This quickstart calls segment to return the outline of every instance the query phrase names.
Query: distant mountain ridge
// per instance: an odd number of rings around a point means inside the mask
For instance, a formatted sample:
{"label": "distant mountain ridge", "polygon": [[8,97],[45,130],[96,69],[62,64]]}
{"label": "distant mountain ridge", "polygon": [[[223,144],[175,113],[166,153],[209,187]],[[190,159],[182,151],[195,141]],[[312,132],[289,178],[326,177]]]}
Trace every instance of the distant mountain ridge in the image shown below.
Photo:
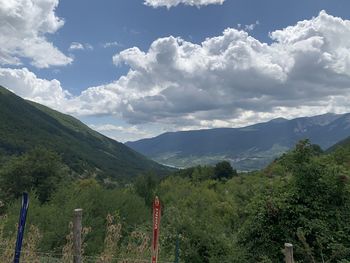
{"label": "distant mountain ridge", "polygon": [[328,148],[326,152],[329,153],[333,152],[340,148],[347,149],[349,152],[350,150],[350,136],[342,140],[337,143],[329,148]]}
{"label": "distant mountain ridge", "polygon": [[62,155],[63,161],[72,169],[81,174],[87,173],[100,175],[104,178],[119,178],[131,177],[147,171],[154,171],[158,173],[163,174],[167,172],[168,168],[158,164],[124,145],[100,134],[73,117],[58,112],[42,105],[22,99],[4,88],[0,86],[0,155],[11,155],[24,153],[36,147],[44,147],[54,151]]}
{"label": "distant mountain ridge", "polygon": [[310,117],[303,117],[290,120],[279,118],[263,123],[260,123],[240,128],[222,128],[164,133],[156,137],[132,142],[127,142],[126,145],[143,154],[161,163],[178,167],[186,167],[201,164],[212,164],[221,160],[230,160],[235,167],[240,170],[250,170],[259,169],[265,166],[275,158],[295,145],[295,143],[301,139],[309,138],[311,142],[320,145],[324,150],[350,135],[350,113],[344,114],[336,114],[328,113],[326,114]]}

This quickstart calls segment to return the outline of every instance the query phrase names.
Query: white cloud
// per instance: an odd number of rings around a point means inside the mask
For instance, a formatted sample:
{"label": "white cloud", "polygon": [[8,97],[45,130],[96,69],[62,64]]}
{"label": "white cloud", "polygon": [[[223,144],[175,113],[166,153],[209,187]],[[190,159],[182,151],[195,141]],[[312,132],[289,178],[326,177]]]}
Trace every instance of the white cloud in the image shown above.
{"label": "white cloud", "polygon": [[135,126],[126,127],[124,126],[119,126],[111,124],[95,125],[91,124],[90,127],[98,131],[103,132],[121,131],[123,132],[138,133],[143,134],[145,133],[141,131]]}
{"label": "white cloud", "polygon": [[69,50],[83,50],[85,49],[83,45],[84,44],[82,44],[78,42],[72,42],[69,48]]}
{"label": "white cloud", "polygon": [[261,23],[257,20],[255,23],[246,25],[244,27],[245,31],[252,31]]}
{"label": "white cloud", "polygon": [[31,72],[26,68],[18,69],[4,68],[0,68],[0,84],[23,98],[31,100],[43,104],[61,111],[65,111],[68,104],[68,100],[70,96],[69,92],[63,89],[59,81],[55,79],[50,81],[43,79],[38,78],[35,74]]}
{"label": "white cloud", "polygon": [[85,49],[89,50],[93,50],[94,49],[92,45],[88,43],[85,43]]}
{"label": "white cloud", "polygon": [[78,42],[72,42],[69,48],[69,50],[93,50],[93,46],[92,45],[87,43],[83,44]]}
{"label": "white cloud", "polygon": [[180,4],[199,7],[202,6],[206,6],[212,4],[223,4],[225,0],[146,0],[143,2],[147,5],[155,8],[160,7],[165,7],[169,8],[174,7]]}
{"label": "white cloud", "polygon": [[350,21],[337,18],[321,12],[317,17],[300,22],[295,25],[271,33],[272,44],[263,43],[252,37],[246,32],[230,28],[225,30],[222,35],[207,39],[198,45],[172,36],[155,40],[147,51],[142,51],[136,47],[124,50],[113,57],[115,64],[124,63],[130,66],[130,72],[109,84],[88,88],[78,96],[72,97],[61,87],[58,81],[40,80],[25,69],[14,72],[9,69],[5,70],[5,77],[0,77],[0,83],[13,89],[22,96],[32,99],[76,115],[113,115],[137,126],[147,123],[156,123],[162,127],[186,129],[190,128],[235,127],[263,121],[282,116],[287,118],[331,112],[349,112],[350,88]]}
{"label": "white cloud", "polygon": [[29,58],[34,66],[41,68],[46,68],[50,66],[57,66],[66,65],[72,62],[72,58],[68,57],[56,48],[52,43],[47,40],[46,35],[54,33],[64,24],[64,21],[55,15],[55,8],[57,7],[59,0],[0,0],[0,65],[17,65],[21,64],[21,58]]}
{"label": "white cloud", "polygon": [[116,114],[131,123],[155,122],[183,126],[213,126],[221,121],[225,121],[232,125],[249,122],[252,118],[255,122],[282,114],[292,117],[296,115],[307,115],[313,112],[337,111],[348,110],[343,97],[349,97],[350,77],[350,22],[321,12],[317,17],[301,22],[293,26],[271,33],[272,44],[263,43],[252,37],[247,32],[229,28],[220,36],[207,39],[198,45],[172,36],[155,40],[146,53],[136,47],[124,50],[113,57],[115,64],[125,63],[131,67],[129,73],[113,83],[87,89],[77,98],[80,102],[80,112],[87,114]]}
{"label": "white cloud", "polygon": [[124,142],[129,141],[136,140],[141,138],[150,137],[154,135],[156,135],[155,134],[149,131],[147,131],[138,127],[134,125],[121,125],[107,124],[103,124],[97,125],[91,124],[90,127],[91,128],[105,135],[118,141]]}
{"label": "white cloud", "polygon": [[105,43],[102,45],[104,49],[105,48],[116,47],[120,47],[123,45],[116,41],[113,42],[109,42]]}

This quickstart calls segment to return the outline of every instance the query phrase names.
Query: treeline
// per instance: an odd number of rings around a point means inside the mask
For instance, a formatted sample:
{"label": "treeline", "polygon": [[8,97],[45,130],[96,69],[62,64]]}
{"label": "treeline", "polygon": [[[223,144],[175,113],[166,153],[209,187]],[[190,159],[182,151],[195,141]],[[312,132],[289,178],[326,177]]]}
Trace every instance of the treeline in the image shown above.
{"label": "treeline", "polygon": [[[340,148],[333,152],[325,154],[321,149],[306,140],[298,143],[294,149],[280,157],[262,171],[240,174],[235,171],[228,162],[222,162],[213,167],[200,166],[178,171],[167,177],[161,178],[151,173],[141,175],[131,182],[122,185],[115,182],[93,178],[85,178],[74,173],[62,164],[58,154],[42,149],[37,149],[22,156],[1,159],[0,176],[1,199],[3,206],[1,210],[2,215],[8,215],[0,221],[2,231],[1,244],[13,238],[20,204],[18,198],[22,191],[30,191],[31,200],[28,218],[28,225],[36,226],[41,234],[41,238],[37,245],[37,250],[61,254],[66,245],[73,208],[84,208],[83,225],[89,230],[85,237],[84,253],[88,256],[102,255],[107,252],[117,258],[126,256],[138,258],[148,258],[151,235],[151,203],[154,196],[158,194],[163,205],[160,244],[160,260],[173,261],[176,243],[179,239],[180,251],[180,262],[197,263],[214,263],[231,262],[236,263],[283,262],[282,248],[285,242],[293,243],[296,262],[350,262],[350,191],[349,187],[350,165],[350,149]],[[112,248],[107,245],[111,229],[118,229],[117,233],[113,235],[115,241]]]}

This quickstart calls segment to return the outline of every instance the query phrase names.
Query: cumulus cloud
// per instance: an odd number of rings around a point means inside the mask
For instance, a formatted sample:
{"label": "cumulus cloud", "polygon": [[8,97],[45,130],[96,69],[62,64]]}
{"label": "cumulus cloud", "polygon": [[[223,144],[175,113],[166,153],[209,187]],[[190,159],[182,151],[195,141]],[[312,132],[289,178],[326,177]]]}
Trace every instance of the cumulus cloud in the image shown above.
{"label": "cumulus cloud", "polygon": [[5,68],[0,68],[0,84],[23,98],[31,100],[43,104],[61,111],[65,111],[68,101],[71,96],[68,91],[64,90],[61,86],[60,82],[55,79],[51,81],[39,78],[33,73],[26,68],[19,69]]}
{"label": "cumulus cloud", "polygon": [[103,44],[102,45],[103,48],[119,47],[123,46],[122,45],[122,44],[116,41],[112,42],[107,42]]}
{"label": "cumulus cloud", "polygon": [[83,50],[85,49],[83,45],[84,44],[82,44],[78,42],[72,42],[69,48],[69,50]]}
{"label": "cumulus cloud", "polygon": [[128,131],[132,131],[136,132],[138,131],[135,126],[131,127],[132,128],[127,128],[123,126],[119,126],[111,124],[93,125],[93,123],[90,127],[98,131],[104,132],[117,131],[123,131],[127,130]]}
{"label": "cumulus cloud", "polygon": [[69,50],[73,51],[74,50],[93,50],[93,46],[92,45],[87,43],[83,44],[78,42],[72,42],[69,48]]}
{"label": "cumulus cloud", "polygon": [[108,124],[90,124],[89,127],[109,137],[122,142],[137,140],[141,138],[150,137],[154,136],[156,134],[151,131],[147,130],[146,130],[137,126],[124,124],[120,125]]}
{"label": "cumulus cloud", "polygon": [[64,21],[55,15],[55,8],[57,7],[59,0],[0,0],[0,65],[17,65],[21,64],[21,58],[29,58],[34,66],[41,68],[46,68],[50,66],[57,66],[66,65],[72,62],[72,58],[68,57],[56,48],[52,43],[47,40],[46,35],[54,33],[64,24]]}
{"label": "cumulus cloud", "polygon": [[[28,94],[17,88],[26,97],[52,104],[76,115],[114,115],[134,125],[149,123],[156,123],[164,127],[175,127],[183,129],[221,127],[237,127],[282,116],[288,118],[329,112],[349,112],[348,102],[350,98],[350,21],[332,16],[323,11],[317,17],[296,23],[298,24],[271,33],[272,44],[264,43],[250,36],[248,32],[231,28],[226,29],[220,36],[209,38],[198,45],[173,36],[155,40],[146,52],[135,47],[124,50],[113,57],[114,64],[126,63],[130,68],[129,72],[110,84],[88,88],[76,97],[69,96],[55,80],[49,81],[39,80],[27,72],[14,74],[20,85],[39,88],[42,84],[44,92],[41,96],[33,91]],[[54,89],[57,99],[47,100],[40,97],[49,96],[45,89]],[[20,74],[32,76],[31,81],[23,82],[24,77]],[[38,86],[28,83],[43,83]]]}
{"label": "cumulus cloud", "polygon": [[94,126],[93,124],[89,126],[93,129],[103,133],[114,132],[121,132],[129,134],[138,135],[146,135],[147,133],[136,126],[126,126],[109,124],[95,125]]}
{"label": "cumulus cloud", "polygon": [[209,38],[198,45],[172,36],[159,39],[153,42],[148,51],[143,51],[136,47],[125,50],[115,55],[113,59],[116,64],[124,63],[130,66],[130,72],[113,83],[87,89],[76,99],[80,100],[80,110],[86,114],[117,114],[131,123],[161,122],[182,125],[213,126],[223,120],[230,124],[247,122],[252,118],[256,121],[281,115],[306,115],[310,113],[329,110],[336,111],[344,110],[344,96],[349,98],[350,76],[350,21],[332,16],[323,11],[317,17],[300,22],[295,25],[271,33],[272,44],[263,43],[252,37],[246,31],[227,28],[221,36]]}
{"label": "cumulus cloud", "polygon": [[251,24],[247,24],[243,26],[241,25],[243,24],[237,24],[237,25],[239,29],[243,28],[246,31],[253,31],[259,24],[260,26],[260,23],[257,19],[257,21]]}
{"label": "cumulus cloud", "polygon": [[156,8],[161,7],[165,7],[169,8],[174,7],[180,4],[199,7],[202,6],[206,6],[212,4],[223,4],[225,0],[146,0],[144,1],[145,5],[147,5]]}

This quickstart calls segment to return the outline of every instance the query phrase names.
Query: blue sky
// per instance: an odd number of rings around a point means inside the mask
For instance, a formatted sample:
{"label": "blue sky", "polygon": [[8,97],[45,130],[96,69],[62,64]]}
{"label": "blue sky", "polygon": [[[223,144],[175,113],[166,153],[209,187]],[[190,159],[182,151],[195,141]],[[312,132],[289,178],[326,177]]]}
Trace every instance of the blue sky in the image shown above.
{"label": "blue sky", "polygon": [[[172,5],[177,0],[149,0],[154,6],[147,5],[141,0],[111,0],[97,1],[75,0],[46,0],[41,2],[34,0],[0,0],[0,34],[0,83],[24,98],[34,100],[77,117],[87,124],[103,133],[120,141],[132,140],[156,135],[166,131],[220,127],[237,127],[277,117],[294,117],[327,112],[349,112],[346,103],[348,94],[350,55],[349,32],[350,2],[346,0],[329,1],[323,0],[294,1],[220,0],[207,5],[210,1],[203,0],[201,7],[186,5],[186,0],[169,8],[158,5]],[[308,21],[297,27],[298,21]],[[306,68],[309,76],[304,75]],[[289,26],[294,28],[283,30]]]}

